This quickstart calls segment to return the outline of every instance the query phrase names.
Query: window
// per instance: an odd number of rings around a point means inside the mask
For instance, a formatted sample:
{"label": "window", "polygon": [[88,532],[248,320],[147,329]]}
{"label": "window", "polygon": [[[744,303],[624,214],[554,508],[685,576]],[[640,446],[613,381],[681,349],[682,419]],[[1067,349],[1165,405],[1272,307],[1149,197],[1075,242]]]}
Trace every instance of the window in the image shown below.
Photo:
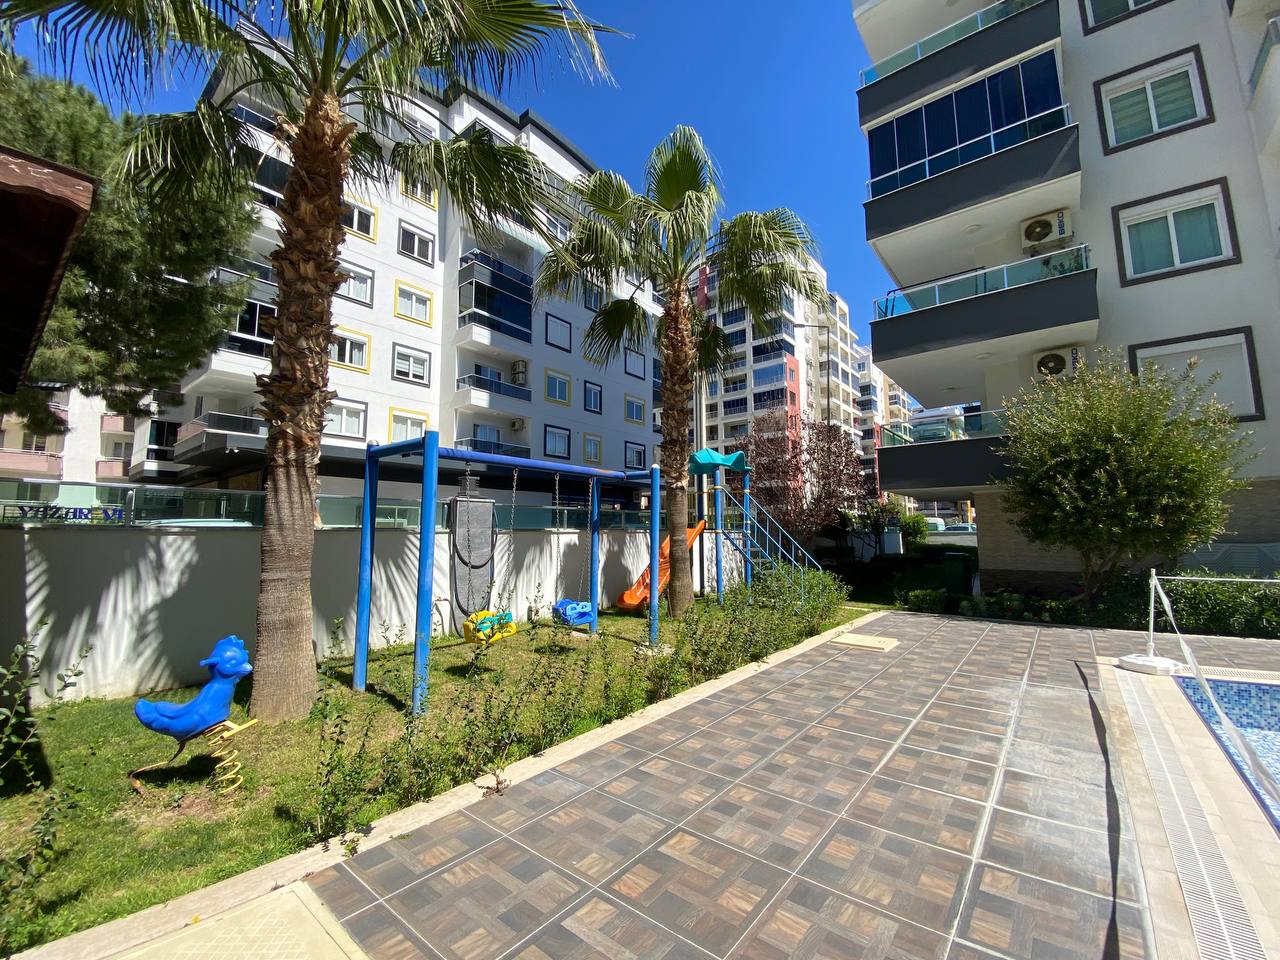
{"label": "window", "polygon": [[624,370],[627,375],[641,379],[645,379],[646,375],[646,363],[644,354],[629,348],[624,348]]}
{"label": "window", "polygon": [[1118,249],[1121,253],[1121,286],[1239,262],[1229,195],[1225,179],[1138,201],[1113,209],[1113,216]]}
{"label": "window", "polygon": [[392,408],[389,415],[389,428],[390,442],[397,442],[417,438],[423,436],[427,429],[429,418],[427,414],[416,411],[409,411]]}
{"label": "window", "polygon": [[590,282],[586,282],[583,287],[584,305],[588,310],[595,311],[600,310],[603,300],[602,292],[601,288]]}
{"label": "window", "polygon": [[369,347],[370,341],[369,336],[339,327],[335,331],[329,349],[330,362],[338,366],[357,370],[364,373],[369,373]]}
{"label": "window", "polygon": [[474,374],[482,379],[500,383],[504,381],[504,372],[500,369],[491,367],[481,363],[474,363],[473,368]]}
{"label": "window", "polygon": [[630,469],[643,469],[646,465],[646,449],[645,445],[631,442],[625,442],[624,447],[624,458],[625,466]]}
{"label": "window", "polygon": [[396,316],[429,326],[432,324],[432,296],[429,292],[397,280],[396,285],[396,305],[395,310]]}
{"label": "window", "polygon": [[430,265],[434,265],[435,237],[430,232],[401,221],[399,225],[399,252],[411,258]]}
{"label": "window", "polygon": [[424,385],[430,385],[431,366],[431,354],[395,343],[393,347],[393,368],[392,375],[394,379]]}
{"label": "window", "polygon": [[549,401],[564,405],[569,405],[571,396],[571,383],[568,376],[557,371],[546,369],[544,380],[544,396]]}
{"label": "window", "polygon": [[603,462],[602,447],[602,438],[597,435],[588,433],[583,433],[583,458],[585,463],[599,464]]}
{"label": "window", "polygon": [[474,449],[491,452],[501,452],[502,436],[502,429],[488,424],[476,423],[472,427],[472,439],[480,442]]}
{"label": "window", "polygon": [[545,343],[558,349],[568,352],[572,352],[572,327],[570,323],[547,312],[545,316]]}
{"label": "window", "polygon": [[324,432],[331,435],[357,439],[365,438],[367,409],[365,404],[353,401],[333,400],[329,405],[326,415]]}
{"label": "window", "polygon": [[28,452],[42,453],[46,452],[47,446],[47,436],[24,432],[22,435],[22,450]]}
{"label": "window", "polygon": [[340,268],[347,276],[335,293],[340,297],[369,306],[373,304],[373,295],[374,273],[355,266],[349,263],[341,262]]}
{"label": "window", "polygon": [[874,198],[1068,125],[1069,118],[1063,102],[1055,52],[1049,50],[969,84],[951,93],[868,130],[871,174],[870,195]]}
{"label": "window", "polygon": [[718,396],[719,390],[719,382],[716,380],[712,380],[708,382],[708,395],[713,398]]}
{"label": "window", "polygon": [[746,318],[746,309],[740,307],[727,310],[723,315],[723,326],[727,328],[744,322]]}
{"label": "window", "polygon": [[746,340],[746,329],[738,329],[740,330],[729,331],[727,335],[727,339],[730,346],[741,346],[745,344]]}
{"label": "window", "polygon": [[1089,33],[1122,19],[1127,18],[1150,8],[1169,1],[1167,0],[1079,0],[1085,32]]}
{"label": "window", "polygon": [[267,155],[260,155],[253,177],[257,202],[268,207],[277,207],[282,200],[288,177],[291,172],[291,165],[283,161]]}
{"label": "window", "polygon": [[1183,129],[1212,121],[1212,113],[1203,79],[1204,75],[1199,48],[1192,48],[1180,53],[1100,81],[1095,86],[1098,102],[1102,107],[1101,123],[1104,131],[1104,151],[1108,153]]}
{"label": "window", "polygon": [[121,460],[126,460],[130,459],[132,451],[132,443],[129,441],[121,441],[117,440],[106,444],[104,450],[105,456],[110,459]]}
{"label": "window", "polygon": [[402,174],[401,179],[401,194],[417,202],[433,208],[437,206],[435,189],[425,181],[412,179]]}
{"label": "window", "polygon": [[246,300],[234,331],[229,332],[223,348],[255,356],[264,357],[269,356],[272,339],[266,327],[276,316],[275,306],[252,300]]}
{"label": "window", "polygon": [[602,386],[591,381],[584,381],[584,411],[602,415],[603,408],[602,392]]}
{"label": "window", "polygon": [[346,199],[344,203],[341,222],[347,232],[365,239],[374,240],[376,227],[376,211],[371,207],[358,201]]}
{"label": "window", "polygon": [[644,423],[645,415],[645,404],[643,400],[627,395],[624,398],[624,418],[627,422],[636,423]]}
{"label": "window", "polygon": [[545,213],[544,218],[548,231],[562,243],[566,242],[569,238],[570,234],[570,227],[567,222],[549,213]]}
{"label": "window", "polygon": [[1221,375],[1210,389],[1219,401],[1230,406],[1238,419],[1246,421],[1264,419],[1261,389],[1257,374],[1257,363],[1251,328],[1243,327],[1172,339],[1132,345],[1129,349],[1130,367],[1137,373],[1141,373],[1144,363],[1150,361],[1174,374],[1182,373],[1192,358],[1200,360],[1194,373],[1198,382],[1206,383],[1215,372]]}
{"label": "window", "polygon": [[718,441],[719,437],[719,429],[718,425],[711,425],[706,428],[706,436],[709,441]]}
{"label": "window", "polygon": [[550,425],[544,425],[544,456],[559,459],[569,459],[571,454],[570,431],[561,427]]}

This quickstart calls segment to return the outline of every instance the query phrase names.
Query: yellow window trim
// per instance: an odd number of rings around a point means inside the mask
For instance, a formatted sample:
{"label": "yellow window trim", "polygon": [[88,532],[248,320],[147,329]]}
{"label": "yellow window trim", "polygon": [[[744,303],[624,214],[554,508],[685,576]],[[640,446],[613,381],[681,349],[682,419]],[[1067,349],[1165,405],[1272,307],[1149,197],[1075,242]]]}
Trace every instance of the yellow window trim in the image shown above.
{"label": "yellow window trim", "polygon": [[361,198],[345,194],[342,202],[362,208],[371,215],[371,234],[365,234],[344,226],[344,232],[348,234],[370,242],[376,243],[378,228],[379,211],[376,206]]}
{"label": "yellow window trim", "polygon": [[[544,400],[564,406],[571,406],[573,399],[573,381],[571,376],[565,372],[552,368],[544,368]],[[551,396],[548,391],[548,375],[555,375],[566,381],[566,400],[560,400]]]}
{"label": "yellow window trim", "polygon": [[402,172],[400,175],[400,191],[401,195],[414,202],[434,210],[438,210],[438,192],[435,188],[428,185],[431,192],[432,200],[425,200],[409,191],[407,188],[407,178]]}
{"label": "yellow window trim", "polygon": [[393,430],[394,418],[397,414],[404,415],[420,419],[424,422],[424,431],[430,431],[430,414],[426,411],[395,407],[389,407],[388,416],[388,422],[387,441],[390,442],[393,435]]}
{"label": "yellow window trim", "polygon": [[[430,291],[398,278],[395,282],[393,311],[398,318],[429,327],[433,326],[434,314],[434,294]],[[402,286],[425,296],[428,302],[428,319],[424,322],[414,317],[399,312],[399,293]]]}
{"label": "yellow window trim", "polygon": [[[594,463],[598,464],[603,462],[603,438],[599,435],[586,432],[582,432],[582,441],[583,457],[585,463]],[[587,439],[598,441],[600,456],[594,459],[587,457]]]}
{"label": "yellow window trim", "polygon": [[370,368],[372,352],[372,336],[361,331],[339,325],[335,325],[334,329],[335,333],[341,333],[347,335],[349,339],[359,339],[365,343],[365,365],[359,366],[330,360],[330,366],[366,374],[370,374]]}
{"label": "yellow window trim", "polygon": [[[647,407],[644,400],[633,395],[624,394],[624,421],[629,423],[644,424]],[[628,417],[626,413],[627,409],[628,401],[633,401],[640,404],[641,408],[641,415],[639,419],[635,419]]]}

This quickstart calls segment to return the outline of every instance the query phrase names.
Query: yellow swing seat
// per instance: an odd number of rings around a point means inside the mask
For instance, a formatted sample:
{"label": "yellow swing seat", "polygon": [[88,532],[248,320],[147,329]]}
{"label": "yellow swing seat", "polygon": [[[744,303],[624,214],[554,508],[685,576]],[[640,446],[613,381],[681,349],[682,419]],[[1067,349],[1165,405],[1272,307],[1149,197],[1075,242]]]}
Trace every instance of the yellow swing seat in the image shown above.
{"label": "yellow swing seat", "polygon": [[515,634],[518,629],[510,612],[495,612],[487,610],[481,610],[475,612],[465,620],[463,626],[464,640],[469,643],[489,644]]}

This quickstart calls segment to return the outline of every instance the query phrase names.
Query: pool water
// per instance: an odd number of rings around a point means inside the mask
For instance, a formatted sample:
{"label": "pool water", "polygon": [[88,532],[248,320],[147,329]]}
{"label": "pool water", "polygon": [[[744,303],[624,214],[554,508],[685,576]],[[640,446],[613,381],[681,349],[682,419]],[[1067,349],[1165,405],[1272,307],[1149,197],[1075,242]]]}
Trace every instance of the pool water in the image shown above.
{"label": "pool water", "polygon": [[[1211,679],[1207,681],[1224,711],[1252,747],[1262,764],[1276,781],[1280,781],[1280,686],[1248,682]],[[1209,727],[1277,829],[1280,830],[1280,806],[1270,799],[1256,782],[1237,751],[1224,736],[1221,722],[1197,680],[1191,677],[1176,677],[1177,681],[1185,694]]]}

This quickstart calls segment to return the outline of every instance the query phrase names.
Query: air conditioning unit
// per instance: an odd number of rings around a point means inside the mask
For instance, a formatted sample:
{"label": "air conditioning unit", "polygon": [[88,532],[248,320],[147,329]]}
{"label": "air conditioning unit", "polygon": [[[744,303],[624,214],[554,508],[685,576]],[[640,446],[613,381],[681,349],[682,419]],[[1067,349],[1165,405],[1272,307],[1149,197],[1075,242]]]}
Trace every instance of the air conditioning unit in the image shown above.
{"label": "air conditioning unit", "polygon": [[511,420],[510,425],[511,430],[518,433],[524,431],[526,427],[526,422],[524,418],[515,418]]}
{"label": "air conditioning unit", "polygon": [[1082,360],[1081,347],[1071,346],[1042,352],[1033,358],[1033,374],[1036,379],[1045,379],[1056,376],[1072,376]]}
{"label": "air conditioning unit", "polygon": [[1022,250],[1027,253],[1035,253],[1063,247],[1074,238],[1074,230],[1069,210],[1062,209],[1034,217],[1023,222],[1020,226],[1020,235]]}
{"label": "air conditioning unit", "polygon": [[511,367],[511,373],[512,383],[517,386],[527,386],[528,378],[528,362],[523,359],[517,359],[512,362]]}

